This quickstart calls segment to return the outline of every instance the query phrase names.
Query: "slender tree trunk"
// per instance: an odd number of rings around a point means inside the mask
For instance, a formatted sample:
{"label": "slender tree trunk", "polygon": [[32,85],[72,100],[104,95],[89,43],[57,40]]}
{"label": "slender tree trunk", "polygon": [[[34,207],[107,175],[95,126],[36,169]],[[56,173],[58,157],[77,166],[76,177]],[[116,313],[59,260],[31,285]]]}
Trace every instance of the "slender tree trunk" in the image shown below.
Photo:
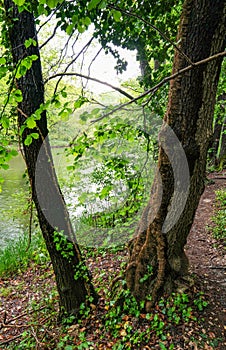
{"label": "slender tree trunk", "polygon": [[[220,70],[222,60],[218,59],[206,64],[195,68],[171,81],[169,95],[168,106],[159,138],[160,147],[158,161],[158,171],[152,188],[150,200],[143,214],[137,230],[137,234],[130,246],[130,257],[126,272],[127,285],[137,298],[144,299],[150,294],[152,301],[146,303],[147,312],[158,296],[164,291],[172,291],[176,279],[186,274],[188,270],[188,260],[184,252],[184,248],[204,186],[207,152],[212,130],[213,113]],[[225,44],[225,20],[226,4],[225,0],[185,0],[178,33],[178,41],[181,49],[194,63],[224,50]],[[175,51],[173,73],[189,65],[185,58]]]}
{"label": "slender tree trunk", "polygon": [[[40,226],[52,263],[56,279],[60,300],[60,310],[63,312],[76,314],[81,303],[85,301],[87,295],[95,295],[90,279],[89,275],[87,271],[74,278],[79,267],[83,266],[83,272],[85,264],[82,260],[81,254],[75,239],[65,202],[59,187],[54,167],[48,137],[46,111],[43,110],[35,128],[31,129],[26,127],[22,134],[22,140],[25,159],[32,190],[32,197],[36,207]],[[37,37],[33,14],[26,11],[19,13],[17,7],[11,0],[5,0],[4,3],[6,12],[14,65],[18,67],[21,61],[25,58],[32,55],[36,55],[38,59],[33,61],[31,69],[28,70],[25,75],[15,81],[17,88],[21,90],[23,96],[23,100],[18,106],[18,121],[20,132],[26,126],[27,118],[37,111],[44,102],[44,89],[42,77],[40,56],[38,45],[26,48],[24,44],[26,40],[33,38],[37,43]],[[25,141],[28,135],[35,132],[39,135],[39,139],[34,139],[30,145],[26,145]],[[59,234],[63,231],[63,235]]]}
{"label": "slender tree trunk", "polygon": [[147,55],[145,44],[143,43],[141,39],[137,42],[136,46],[137,52],[137,60],[139,61],[140,67],[141,77],[141,81],[145,88],[149,87],[151,84],[151,76],[152,72]]}
{"label": "slender tree trunk", "polygon": [[226,151],[226,136],[225,132],[226,126],[226,118],[221,119],[224,114],[225,110],[224,102],[226,99],[226,93],[224,93],[218,97],[218,101],[223,101],[220,107],[220,112],[215,121],[214,130],[212,138],[210,141],[209,149],[210,148],[209,152],[210,164],[215,165],[216,167],[220,165],[220,161],[222,160],[225,155]]}

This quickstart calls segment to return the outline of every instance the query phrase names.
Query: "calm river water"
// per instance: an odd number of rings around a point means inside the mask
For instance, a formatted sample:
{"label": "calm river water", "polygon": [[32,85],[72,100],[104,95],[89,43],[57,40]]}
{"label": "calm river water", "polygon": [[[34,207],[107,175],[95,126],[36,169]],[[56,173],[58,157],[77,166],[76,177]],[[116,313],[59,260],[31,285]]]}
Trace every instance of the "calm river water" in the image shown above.
{"label": "calm river water", "polygon": [[[4,179],[4,183],[2,185],[2,191],[0,194],[0,248],[4,247],[8,242],[17,240],[22,233],[28,231],[29,216],[26,212],[26,207],[29,196],[29,189],[27,177],[24,177],[26,167],[21,154],[20,154],[9,161],[9,170],[0,170],[0,173]],[[61,176],[66,171],[65,156],[63,156],[63,149],[53,149],[54,159],[58,173]]]}

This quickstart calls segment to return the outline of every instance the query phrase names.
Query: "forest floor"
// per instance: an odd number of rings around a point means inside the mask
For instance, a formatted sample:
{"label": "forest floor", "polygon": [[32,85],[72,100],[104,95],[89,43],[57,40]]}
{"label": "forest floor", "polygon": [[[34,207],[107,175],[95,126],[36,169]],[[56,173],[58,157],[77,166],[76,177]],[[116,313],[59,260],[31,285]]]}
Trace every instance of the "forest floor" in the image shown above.
{"label": "forest floor", "polygon": [[[185,291],[191,300],[199,297],[200,309],[189,314],[189,302],[185,300],[179,305],[171,304],[171,311],[181,313],[183,308],[188,311],[187,317],[180,315],[177,322],[165,314],[164,307],[157,305],[157,310],[151,315],[140,314],[136,317],[130,313],[120,316],[116,313],[110,314],[110,303],[107,292],[111,281],[119,272],[122,264],[127,258],[125,250],[92,253],[88,258],[88,264],[92,272],[95,286],[99,289],[100,299],[97,306],[91,304],[90,311],[83,310],[83,316],[79,324],[65,326],[64,330],[57,324],[57,295],[51,266],[38,266],[34,263],[24,272],[9,278],[0,278],[0,345],[0,349],[122,349],[170,349],[209,350],[213,349],[222,350],[226,349],[226,252],[225,242],[216,241],[208,228],[215,209],[215,191],[226,187],[226,174],[213,173],[208,177],[213,180],[208,183],[200,201],[192,229],[189,235],[186,250],[190,263],[190,268],[193,281]],[[202,308],[203,303],[202,298],[208,302],[207,306]],[[135,337],[137,331],[137,343],[132,341]],[[111,332],[105,327],[113,327]],[[165,337],[162,331],[164,327]]]}

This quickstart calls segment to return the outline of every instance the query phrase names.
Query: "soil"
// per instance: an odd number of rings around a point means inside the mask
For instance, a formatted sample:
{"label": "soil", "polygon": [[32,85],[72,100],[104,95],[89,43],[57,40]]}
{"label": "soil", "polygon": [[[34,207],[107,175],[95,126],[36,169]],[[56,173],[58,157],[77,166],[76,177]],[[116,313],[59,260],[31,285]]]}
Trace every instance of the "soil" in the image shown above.
{"label": "soil", "polygon": [[[196,323],[191,322],[185,335],[176,334],[173,343],[177,344],[175,349],[205,349],[209,350],[213,349],[222,350],[226,349],[226,251],[225,242],[216,241],[208,228],[211,224],[211,218],[214,214],[215,204],[215,191],[226,187],[226,173],[209,174],[209,180],[200,201],[186,247],[186,253],[189,258],[191,273],[194,277],[195,285],[191,291],[202,290],[207,298],[209,303],[208,307],[202,312],[202,316],[205,320],[201,330]],[[52,331],[45,326],[50,314],[43,313],[39,310],[45,307],[45,299],[43,295],[52,295],[52,303],[56,309],[57,296],[53,291],[55,285],[51,266],[40,267],[35,265],[28,267],[26,272],[8,279],[0,279],[0,288],[12,290],[8,294],[0,297],[0,349],[6,349],[8,345],[13,344],[12,339],[17,337],[20,339],[22,332],[28,328],[28,322],[34,322],[34,314],[36,314],[36,321],[46,333],[50,332],[52,339],[61,331],[56,321],[57,315],[51,322],[56,322]],[[121,256],[108,253],[102,256],[88,259],[88,264],[92,271],[95,283],[98,276],[103,275],[103,283],[109,285],[110,281],[109,274],[113,278],[119,273],[121,262],[126,260],[126,253],[121,251]],[[86,329],[91,340],[100,333],[100,315],[106,312],[105,302],[106,294],[99,287],[101,296],[99,304],[92,317],[92,325],[88,325],[86,320],[79,326],[81,331]],[[199,348],[189,340],[182,342],[182,338],[193,334],[194,328],[196,328],[196,333],[206,333],[211,338],[223,338],[215,348],[206,343]],[[32,331],[36,340],[36,349],[46,349],[37,338],[37,328],[33,326]],[[99,345],[94,349],[112,349],[111,339],[106,339],[106,343]],[[142,349],[160,349],[158,344],[152,343],[151,345],[142,347]],[[74,332],[78,331],[75,324]],[[28,306],[31,312],[27,313]]]}
{"label": "soil", "polygon": [[[211,221],[211,217],[213,217],[215,209],[215,192],[220,189],[226,188],[226,173],[213,173],[208,176],[209,181],[200,200],[192,228],[188,237],[188,242],[186,248],[186,253],[189,259],[191,271],[196,274],[205,291],[216,307],[211,311],[218,316],[219,320],[222,325],[222,329],[226,331],[226,246],[225,242],[220,242],[213,238],[210,227],[214,224]],[[226,333],[224,335],[226,339]]]}

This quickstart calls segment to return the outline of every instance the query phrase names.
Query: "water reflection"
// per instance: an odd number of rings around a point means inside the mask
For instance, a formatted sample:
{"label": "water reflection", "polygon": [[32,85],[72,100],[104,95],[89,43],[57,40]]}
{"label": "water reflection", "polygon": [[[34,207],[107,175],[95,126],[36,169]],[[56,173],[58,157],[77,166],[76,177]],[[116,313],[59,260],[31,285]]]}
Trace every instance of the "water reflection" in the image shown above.
{"label": "water reflection", "polygon": [[17,239],[23,232],[26,226],[27,218],[20,210],[20,206],[25,200],[25,196],[28,195],[28,187],[26,183],[26,180],[23,176],[25,172],[25,164],[23,159],[21,155],[19,155],[10,160],[8,170],[0,170],[1,174],[4,179],[4,183],[2,185],[2,191],[0,194],[0,247],[2,248],[8,241]]}

